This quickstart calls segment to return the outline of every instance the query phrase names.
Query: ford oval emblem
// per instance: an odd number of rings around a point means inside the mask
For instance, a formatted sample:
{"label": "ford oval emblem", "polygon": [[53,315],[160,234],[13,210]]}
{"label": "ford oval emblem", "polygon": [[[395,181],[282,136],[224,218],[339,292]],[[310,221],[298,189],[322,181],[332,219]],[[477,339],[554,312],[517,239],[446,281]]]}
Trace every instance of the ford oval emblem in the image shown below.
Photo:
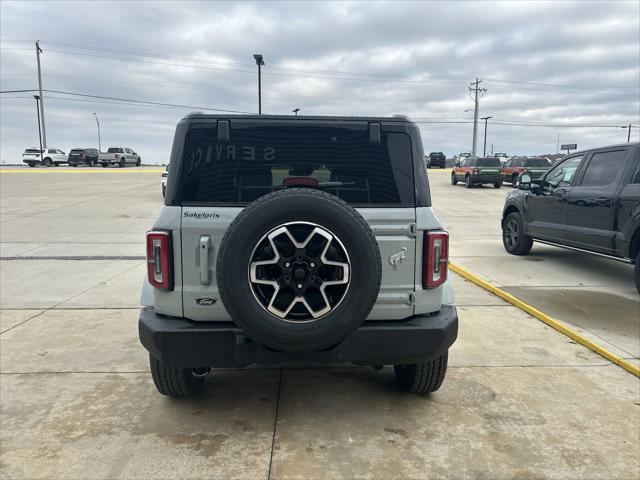
{"label": "ford oval emblem", "polygon": [[209,306],[213,305],[218,302],[215,298],[207,297],[199,297],[195,299],[194,298],[194,302],[199,305],[204,306]]}

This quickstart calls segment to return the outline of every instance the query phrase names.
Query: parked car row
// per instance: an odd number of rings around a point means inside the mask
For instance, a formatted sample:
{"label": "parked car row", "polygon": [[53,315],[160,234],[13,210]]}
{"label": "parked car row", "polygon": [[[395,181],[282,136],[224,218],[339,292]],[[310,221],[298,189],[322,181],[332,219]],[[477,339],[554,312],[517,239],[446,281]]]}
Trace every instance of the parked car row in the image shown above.
{"label": "parked car row", "polygon": [[467,188],[471,188],[475,185],[492,184],[496,188],[500,188],[504,182],[510,183],[513,187],[517,186],[519,176],[524,172],[528,172],[533,179],[538,179],[547,171],[552,164],[550,161],[542,157],[513,157],[502,164],[499,157],[492,157],[476,158],[470,157],[464,158],[456,162],[451,174],[451,184],[456,185],[459,181],[464,183]]}
{"label": "parked car row", "polygon": [[55,166],[62,164],[66,164],[76,168],[80,163],[92,167],[99,164],[105,168],[111,165],[116,165],[122,168],[128,165],[141,166],[141,158],[133,149],[126,147],[112,147],[108,148],[107,152],[101,152],[95,148],[75,148],[70,151],[68,155],[63,151],[55,148],[42,148],[35,147],[26,149],[23,155],[23,163],[25,163],[30,167],[41,165],[46,167]]}

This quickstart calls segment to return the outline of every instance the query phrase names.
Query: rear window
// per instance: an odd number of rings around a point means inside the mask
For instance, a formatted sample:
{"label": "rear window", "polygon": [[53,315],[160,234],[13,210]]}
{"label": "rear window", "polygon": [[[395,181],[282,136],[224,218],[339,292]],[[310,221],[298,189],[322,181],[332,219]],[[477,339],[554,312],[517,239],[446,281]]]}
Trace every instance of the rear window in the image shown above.
{"label": "rear window", "polygon": [[501,165],[499,159],[495,158],[478,158],[477,161],[476,165],[478,166],[487,167],[491,167],[495,166],[500,167]]}
{"label": "rear window", "polygon": [[113,147],[109,148],[107,153],[124,153],[122,148],[118,148]]}
{"label": "rear window", "polygon": [[551,163],[550,161],[544,158],[529,158],[531,159],[526,159],[524,162],[524,166],[533,168],[538,167],[548,167],[552,164]]}
{"label": "rear window", "polygon": [[416,205],[410,137],[402,133],[382,133],[380,143],[370,142],[368,128],[304,125],[271,126],[265,125],[247,127],[231,125],[230,141],[218,143],[216,129],[192,129],[186,136],[182,169],[182,201],[188,203],[245,204],[274,191],[288,187],[307,186],[323,190],[353,204],[378,205]]}
{"label": "rear window", "polygon": [[39,154],[40,152],[40,150],[38,149],[26,149],[24,152],[24,154]]}
{"label": "rear window", "polygon": [[80,153],[84,152],[84,149],[74,149],[70,150],[70,153]]}

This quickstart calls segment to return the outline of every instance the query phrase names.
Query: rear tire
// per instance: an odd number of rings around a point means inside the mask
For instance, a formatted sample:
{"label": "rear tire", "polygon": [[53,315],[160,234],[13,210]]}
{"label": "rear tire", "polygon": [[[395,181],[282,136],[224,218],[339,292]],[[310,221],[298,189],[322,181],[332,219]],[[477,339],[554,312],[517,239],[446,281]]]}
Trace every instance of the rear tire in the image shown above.
{"label": "rear tire", "polygon": [[59,168],[60,164],[59,162],[55,162],[54,164],[57,168],[58,166]]}
{"label": "rear tire", "polygon": [[76,167],[79,165],[76,163],[69,163],[69,166],[72,167]]}
{"label": "rear tire", "polygon": [[89,161],[88,159],[87,165],[90,167],[94,167],[95,163],[94,164],[94,160],[90,159]]}
{"label": "rear tire", "polygon": [[125,161],[126,160],[122,159],[119,164],[120,169],[121,168],[124,168],[125,166]]}
{"label": "rear tire", "polygon": [[640,252],[638,252],[635,259],[634,274],[636,287],[639,293],[640,293]]}
{"label": "rear tire", "polygon": [[43,165],[46,167],[51,167],[52,163],[52,160],[49,158],[45,158],[43,161]]}
{"label": "rear tire", "polygon": [[150,355],[150,367],[153,381],[159,393],[173,397],[183,397],[195,394],[200,390],[205,377],[206,377],[210,370],[206,368],[201,368],[195,369],[191,368],[179,369],[168,367],[161,362]]}
{"label": "rear tire", "polygon": [[451,177],[451,184],[453,185],[457,185],[458,181],[456,176],[453,172],[452,174]]}
{"label": "rear tire", "polygon": [[443,355],[427,362],[414,364],[394,365],[397,382],[402,390],[412,393],[422,394],[436,392],[441,386],[446,374],[448,359],[448,352],[445,352]]}
{"label": "rear tire", "polygon": [[29,164],[28,162],[28,166],[31,168],[34,168],[35,167],[35,163],[31,162]]}
{"label": "rear tire", "polygon": [[139,167],[141,166],[141,159],[139,158],[137,158],[136,162],[136,166]]}
{"label": "rear tire", "polygon": [[501,182],[497,182],[495,183],[494,184],[494,188],[498,189],[501,188],[502,184]]}
{"label": "rear tire", "polygon": [[103,168],[107,168],[108,166],[108,164],[107,163],[103,163],[101,164]]}
{"label": "rear tire", "polygon": [[525,234],[522,217],[519,212],[511,212],[504,220],[502,237],[505,250],[512,255],[525,255],[529,253],[533,244],[533,239]]}
{"label": "rear tire", "polygon": [[465,178],[465,186],[466,188],[470,188],[474,185],[471,183],[471,179],[469,175],[468,174]]}

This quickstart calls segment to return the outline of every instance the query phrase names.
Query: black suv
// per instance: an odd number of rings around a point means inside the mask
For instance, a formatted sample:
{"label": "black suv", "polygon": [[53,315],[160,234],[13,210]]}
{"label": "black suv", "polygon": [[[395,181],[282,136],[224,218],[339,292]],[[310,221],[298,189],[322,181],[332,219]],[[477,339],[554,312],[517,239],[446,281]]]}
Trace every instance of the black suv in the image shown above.
{"label": "black suv", "polygon": [[503,242],[506,251],[515,255],[526,255],[531,249],[534,241],[603,255],[634,264],[636,286],[640,293],[640,143],[628,143],[574,153],[561,159],[540,180],[533,180],[527,171],[520,176],[519,189],[508,192],[502,218]]}
{"label": "black suv", "polygon": [[84,163],[90,167],[92,167],[98,163],[98,157],[99,151],[94,148],[75,148],[70,151],[68,157],[68,164],[73,167],[77,167],[79,163]]}
{"label": "black suv", "polygon": [[441,152],[431,152],[428,157],[427,164],[427,168],[438,167],[445,168],[446,164],[446,156]]}

